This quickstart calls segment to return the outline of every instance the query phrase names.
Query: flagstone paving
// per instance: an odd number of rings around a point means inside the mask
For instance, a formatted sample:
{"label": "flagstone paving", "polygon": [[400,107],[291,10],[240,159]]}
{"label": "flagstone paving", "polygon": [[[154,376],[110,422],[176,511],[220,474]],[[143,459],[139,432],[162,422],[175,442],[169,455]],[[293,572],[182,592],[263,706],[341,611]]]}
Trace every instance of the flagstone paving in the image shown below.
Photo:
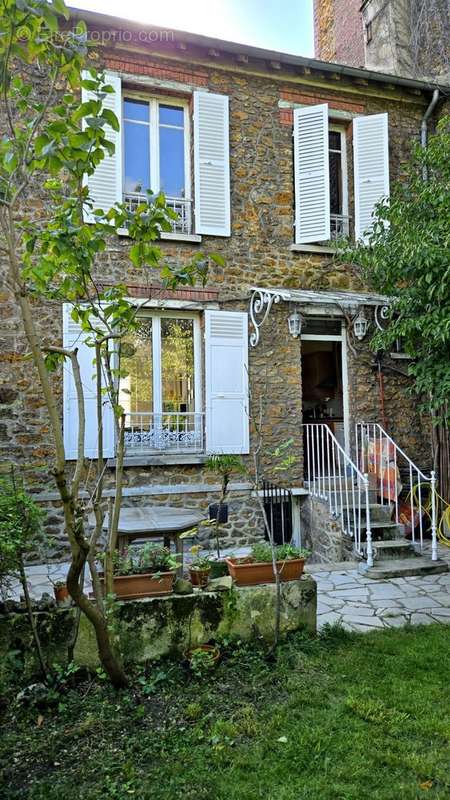
{"label": "flagstone paving", "polygon": [[[318,592],[317,624],[319,630],[327,624],[337,623],[351,631],[368,631],[378,628],[396,628],[405,625],[426,624],[437,622],[450,624],[450,573],[423,576],[414,576],[380,581],[367,578],[359,565],[353,562],[344,562],[334,565],[308,565],[307,570],[317,582]],[[30,592],[33,598],[40,599],[43,593],[53,594],[53,583],[64,578],[69,566],[65,563],[54,564],[29,566],[27,570]],[[439,557],[450,561],[450,548],[439,547]],[[17,585],[13,587],[12,596],[19,598],[21,588]],[[90,591],[90,581],[86,578],[86,590]],[[239,555],[245,554],[243,548]]]}
{"label": "flagstone paving", "polygon": [[[322,565],[309,565],[308,570],[317,582],[318,592],[317,624],[319,630],[327,624],[340,624],[345,628],[352,631],[368,631],[378,628],[394,628],[410,624],[427,624],[438,622],[450,624],[450,573],[423,576],[415,576],[379,581],[368,578],[356,563],[343,562],[329,567]],[[450,548],[439,547],[439,557],[450,561]]]}

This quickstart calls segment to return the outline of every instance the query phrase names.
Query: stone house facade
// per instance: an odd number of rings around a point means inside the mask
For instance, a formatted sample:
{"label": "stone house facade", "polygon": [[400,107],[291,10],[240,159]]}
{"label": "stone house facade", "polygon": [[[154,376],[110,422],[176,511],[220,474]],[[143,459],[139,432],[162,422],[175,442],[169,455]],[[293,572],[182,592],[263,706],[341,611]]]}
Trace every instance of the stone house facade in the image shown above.
{"label": "stone house facade", "polygon": [[[355,271],[333,261],[335,240],[342,234],[364,236],[374,203],[389,190],[389,180],[399,179],[433,92],[428,85],[406,79],[387,80],[365,72],[184,33],[158,31],[93,13],[73,12],[86,20],[95,48],[91,60],[105,68],[115,89],[111,102],[122,123],[114,158],[106,159],[90,188],[99,205],[125,198],[131,205],[145,188],[164,189],[179,217],[172,234],[161,235],[161,250],[171,263],[183,263],[198,252],[221,254],[224,265],[211,264],[206,288],[163,291],[157,270],[142,276],[129,261],[127,236],[110,237],[106,251],[98,258],[97,275],[106,283],[125,282],[136,302],[147,301],[140,333],[130,348],[130,374],[123,400],[127,413],[127,452],[125,464],[125,503],[154,503],[203,508],[218,498],[218,478],[204,467],[208,452],[241,454],[251,473],[256,424],[261,410],[265,478],[301,492],[304,481],[304,422],[327,424],[343,448],[354,452],[354,423],[361,421],[381,422],[420,465],[429,465],[431,457],[427,426],[420,417],[398,354],[385,355],[378,368],[368,344],[383,300],[367,291]],[[45,413],[28,361],[17,310],[6,289],[1,294],[2,379],[0,389],[2,458],[25,466],[29,483],[49,509],[48,529],[56,538],[55,555],[63,554],[62,518],[47,471],[51,450]],[[223,540],[230,546],[249,543],[262,536],[261,517],[247,476],[232,479],[229,523],[223,528]],[[42,306],[42,336],[69,344],[77,337],[66,308]],[[67,455],[71,459],[76,433],[68,368],[56,381],[65,428]],[[292,463],[281,472],[273,450],[289,440]],[[114,441],[106,420],[107,482],[112,476]],[[86,481],[89,485],[89,458],[96,458],[95,434],[88,427]],[[361,341],[354,334],[354,319],[363,316],[370,329]],[[298,320],[303,320],[302,335],[293,336],[288,327]],[[90,404],[89,363],[82,364]]]}

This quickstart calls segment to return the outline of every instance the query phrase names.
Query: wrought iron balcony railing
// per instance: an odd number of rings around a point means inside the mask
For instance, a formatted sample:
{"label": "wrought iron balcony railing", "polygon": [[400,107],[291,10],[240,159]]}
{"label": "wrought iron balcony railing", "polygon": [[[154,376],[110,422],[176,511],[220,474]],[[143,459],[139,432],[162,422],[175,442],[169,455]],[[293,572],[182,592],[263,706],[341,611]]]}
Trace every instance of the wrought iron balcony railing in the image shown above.
{"label": "wrought iron balcony railing", "polygon": [[348,236],[350,231],[350,217],[341,215],[330,214],[331,230],[331,235],[330,237],[331,241],[336,241],[340,239]]}
{"label": "wrought iron balcony railing", "polygon": [[204,412],[170,412],[152,413],[136,412],[126,414],[125,427],[125,451],[128,456],[158,452],[181,453],[188,452],[204,452]]}
{"label": "wrought iron balcony railing", "polygon": [[[172,221],[173,233],[188,235],[192,233],[192,200],[184,198],[178,198],[166,196],[166,201],[167,207],[171,209],[178,215],[177,219]],[[135,212],[139,204],[148,201],[148,196],[138,193],[124,193],[123,200],[130,212]]]}

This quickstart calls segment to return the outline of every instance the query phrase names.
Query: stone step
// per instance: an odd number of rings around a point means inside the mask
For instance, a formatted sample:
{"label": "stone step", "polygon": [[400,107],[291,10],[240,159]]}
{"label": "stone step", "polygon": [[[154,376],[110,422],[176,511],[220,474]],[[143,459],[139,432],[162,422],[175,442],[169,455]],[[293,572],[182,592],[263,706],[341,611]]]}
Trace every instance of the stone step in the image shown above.
{"label": "stone step", "polygon": [[368,568],[363,571],[365,576],[375,580],[383,580],[387,579],[431,574],[444,573],[448,571],[449,567],[448,563],[443,560],[432,561],[431,559],[423,556],[418,556],[413,559],[409,558],[403,559],[391,559],[383,561],[376,561],[373,567]]}
{"label": "stone step", "polygon": [[404,539],[393,539],[374,543],[374,559],[378,562],[385,560],[415,558],[419,557],[412,543]]}
{"label": "stone step", "polygon": [[[371,522],[384,522],[388,523],[392,522],[392,506],[383,505],[378,503],[370,503],[369,507]],[[348,508],[350,513],[353,516],[353,504],[349,503],[349,504],[344,503],[342,507],[345,515]],[[366,508],[365,503],[361,505],[361,517],[364,521],[366,517]],[[356,513],[359,513],[357,508]]]}
{"label": "stone step", "polygon": [[[404,538],[404,526],[394,522],[376,521],[372,521],[370,526],[373,541],[388,541],[394,539],[400,539]],[[361,541],[365,541],[366,537],[366,524],[363,519],[361,522]]]}

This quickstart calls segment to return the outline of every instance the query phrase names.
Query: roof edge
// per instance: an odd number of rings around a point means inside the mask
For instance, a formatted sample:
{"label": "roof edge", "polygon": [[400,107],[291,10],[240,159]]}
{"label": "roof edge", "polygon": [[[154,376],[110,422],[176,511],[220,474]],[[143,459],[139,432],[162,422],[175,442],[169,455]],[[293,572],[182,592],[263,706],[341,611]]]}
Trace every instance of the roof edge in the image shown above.
{"label": "roof edge", "polygon": [[[423,92],[431,92],[437,89],[449,91],[447,85],[393,75],[344,65],[262,48],[251,45],[219,39],[199,34],[179,30],[170,28],[174,35],[179,41],[210,49],[215,49],[234,54],[247,56],[268,61],[276,61],[286,65],[304,67],[321,72],[327,72],[342,75],[350,79],[367,81],[382,84],[389,84],[409,89],[419,90]],[[71,18],[85,20],[87,24],[94,23],[105,26],[112,26],[122,29],[146,30],[157,32],[167,32],[167,28],[91,11],[69,7]]]}

